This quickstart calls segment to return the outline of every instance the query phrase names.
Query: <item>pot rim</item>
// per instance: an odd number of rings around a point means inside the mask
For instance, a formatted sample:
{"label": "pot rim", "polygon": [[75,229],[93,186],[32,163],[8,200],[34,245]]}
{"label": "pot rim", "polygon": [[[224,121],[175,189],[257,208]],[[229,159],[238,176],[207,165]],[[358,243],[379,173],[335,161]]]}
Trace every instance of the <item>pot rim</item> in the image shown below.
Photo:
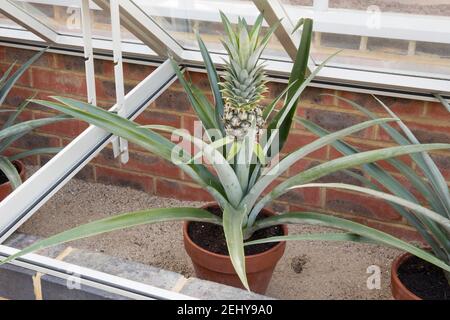
{"label": "pot rim", "polygon": [[405,252],[395,258],[391,266],[391,282],[392,290],[394,285],[399,289],[405,292],[411,299],[416,300],[424,300],[418,296],[411,291],[410,289],[405,286],[398,276],[398,270],[401,265],[408,259],[414,256],[408,252]]}
{"label": "pot rim", "polygon": [[[18,171],[19,175],[23,181],[24,177],[25,171],[25,166],[23,162],[19,160],[16,160],[12,161],[12,163],[17,165],[19,170]],[[0,188],[6,188],[11,186],[11,182],[8,180],[9,181],[0,184]]]}
{"label": "pot rim", "polygon": [[[188,231],[188,226],[191,221],[184,221],[183,228],[184,237],[188,241],[190,245],[194,247],[198,250],[205,254],[208,254],[221,259],[230,259],[230,255],[225,255],[212,252],[205,249],[196,244],[190,237]],[[263,252],[251,255],[245,255],[245,259],[256,259],[260,257],[265,255],[270,254],[278,250],[282,247],[286,245],[286,241],[280,241],[280,242],[268,250]],[[287,225],[283,224],[281,225],[284,235],[288,235],[288,230]],[[201,207],[206,208],[212,206],[218,206],[218,204],[213,202],[214,203],[208,203]],[[270,214],[276,215],[273,211],[266,209],[262,209]]]}

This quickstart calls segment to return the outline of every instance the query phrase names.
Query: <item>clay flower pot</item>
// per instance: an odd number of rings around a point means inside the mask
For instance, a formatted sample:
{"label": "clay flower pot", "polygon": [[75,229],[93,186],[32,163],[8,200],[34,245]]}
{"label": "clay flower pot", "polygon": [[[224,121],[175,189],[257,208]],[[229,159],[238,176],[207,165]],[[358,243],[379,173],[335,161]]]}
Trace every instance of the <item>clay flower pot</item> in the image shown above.
{"label": "clay flower pot", "polygon": [[398,276],[398,271],[400,266],[408,259],[413,255],[406,253],[405,254],[398,256],[393,262],[391,266],[391,289],[393,297],[397,300],[422,300],[422,299],[410,291],[401,281]]}
{"label": "clay flower pot", "polygon": [[[240,288],[244,288],[232,265],[231,260],[228,255],[217,254],[206,250],[194,243],[190,237],[188,232],[189,222],[185,222],[183,228],[183,235],[185,248],[193,263],[194,269],[197,277],[201,279],[212,281]],[[276,265],[285,252],[286,242],[281,242],[264,252],[257,254],[246,256],[246,265],[247,277],[250,288],[253,292],[264,294],[266,291]],[[275,215],[274,212],[264,209],[262,213],[267,216]],[[287,226],[281,225],[284,235],[288,234]],[[205,209],[212,206],[211,205],[203,207]]]}
{"label": "clay flower pot", "polygon": [[[7,197],[12,191],[12,187],[10,182],[7,182],[0,184],[0,201],[1,201]],[[17,160],[13,161],[13,163],[16,167],[23,182],[25,180],[26,176],[26,170],[24,165],[21,161]]]}

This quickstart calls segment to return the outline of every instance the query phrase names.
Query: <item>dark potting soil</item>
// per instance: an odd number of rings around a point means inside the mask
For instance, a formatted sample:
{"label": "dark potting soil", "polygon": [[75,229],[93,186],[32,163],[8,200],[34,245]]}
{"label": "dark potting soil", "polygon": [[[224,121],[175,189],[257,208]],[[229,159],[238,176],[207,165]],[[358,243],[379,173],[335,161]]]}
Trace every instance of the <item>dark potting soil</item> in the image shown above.
{"label": "dark potting soil", "polygon": [[442,269],[427,262],[417,257],[413,256],[406,260],[400,265],[397,273],[400,280],[409,290],[419,297],[425,300],[450,300],[450,286],[446,278]]}
{"label": "dark potting soil", "polygon": [[[6,183],[9,182],[8,178],[6,176],[3,171],[0,170],[0,184]],[[14,165],[16,169],[17,173],[19,170],[18,166],[14,163]]]}
{"label": "dark potting soil", "polygon": [[[221,226],[209,223],[197,222],[189,222],[188,233],[193,242],[208,251],[219,254],[228,255],[228,251],[224,234],[223,229]],[[273,226],[256,231],[248,241],[256,240],[276,236],[283,236],[283,231],[281,226]],[[264,252],[277,245],[278,241],[277,242],[269,243],[246,246],[244,250],[246,256]],[[207,210],[218,216],[222,216],[222,211],[218,208],[208,208]]]}

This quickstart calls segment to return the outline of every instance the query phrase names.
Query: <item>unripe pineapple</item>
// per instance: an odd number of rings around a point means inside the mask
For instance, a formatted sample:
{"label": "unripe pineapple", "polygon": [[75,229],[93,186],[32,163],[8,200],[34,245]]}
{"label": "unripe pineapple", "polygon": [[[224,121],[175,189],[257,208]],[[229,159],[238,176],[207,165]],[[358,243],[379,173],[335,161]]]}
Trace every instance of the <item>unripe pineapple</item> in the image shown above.
{"label": "unripe pineapple", "polygon": [[223,80],[220,84],[225,106],[223,118],[225,131],[227,135],[232,136],[239,140],[243,139],[253,123],[258,131],[264,126],[263,111],[260,102],[264,94],[267,90],[265,75],[262,63],[259,63],[259,59],[275,28],[270,28],[264,36],[260,34],[263,18],[260,14],[253,27],[249,27],[245,19],[239,18],[237,27],[235,31],[227,17],[221,12],[222,21],[226,31],[227,36],[222,42],[229,55],[229,60],[226,64],[225,72],[223,76]]}

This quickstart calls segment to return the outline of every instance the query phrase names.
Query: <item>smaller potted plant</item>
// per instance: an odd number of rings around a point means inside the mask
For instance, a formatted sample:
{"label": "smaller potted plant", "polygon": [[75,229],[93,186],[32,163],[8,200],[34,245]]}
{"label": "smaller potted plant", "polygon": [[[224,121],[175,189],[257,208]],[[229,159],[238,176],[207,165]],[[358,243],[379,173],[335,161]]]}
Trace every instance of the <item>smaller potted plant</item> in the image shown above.
{"label": "smaller potted plant", "polygon": [[[16,122],[20,115],[30,102],[25,100],[17,109],[0,109],[0,114],[10,114],[0,128],[0,201],[4,199],[12,190],[19,186],[26,177],[26,171],[25,166],[21,160],[26,157],[38,154],[42,154],[57,153],[61,148],[37,148],[13,155],[7,156],[5,153],[10,145],[35,128],[67,119],[67,116],[59,116],[21,122]],[[0,105],[2,105],[8,94],[17,81],[23,74],[30,65],[40,58],[45,51],[44,49],[33,56],[13,73],[16,62],[11,65],[0,78]]]}
{"label": "smaller potted plant", "polygon": [[[404,182],[385,171],[377,163],[367,164],[362,167],[363,171],[386,188],[391,194],[381,194],[379,188],[373,183],[362,175],[351,174],[369,188],[356,188],[361,192],[371,195],[377,194],[381,198],[388,201],[392,195],[414,204],[408,208],[403,207],[393,204],[394,208],[417,232],[425,243],[424,247],[446,266],[450,265],[450,195],[449,188],[444,177],[430,155],[426,152],[408,155],[418,170],[414,170],[403,161],[396,159],[386,159],[390,164],[399,171],[409,184],[423,196],[422,202],[404,186]],[[405,253],[396,258],[391,267],[391,287],[394,298],[402,300],[437,299],[450,299],[450,272],[445,268],[441,268],[410,253]],[[379,99],[374,97],[391,117],[395,119],[399,129],[395,128],[388,123],[380,124],[381,128],[397,143],[401,146],[414,144],[419,145],[419,141],[413,133],[402,120]],[[333,146],[338,152],[348,156],[358,152],[357,148],[344,141],[336,141]],[[301,124],[313,133],[322,137],[330,134],[318,125],[304,119],[297,119]],[[372,119],[377,119],[376,115],[357,103],[336,95],[330,95],[352,106]],[[323,184],[322,187],[356,189],[347,185]],[[438,96],[445,107],[449,110],[447,102]]]}
{"label": "smaller potted plant", "polygon": [[[387,244],[416,255],[448,271],[450,266],[426,251],[378,230],[341,218],[314,212],[286,212],[276,215],[266,208],[274,200],[295,188],[321,187],[315,180],[335,172],[411,153],[450,148],[450,144],[412,144],[350,154],[293,174],[284,181],[276,184],[277,178],[302,158],[326,145],[335,143],[353,133],[375,125],[397,120],[392,118],[370,120],[333,133],[329,133],[277,160],[290,132],[295,117],[298,99],[303,91],[328,60],[307,76],[307,67],[312,30],[312,20],[304,18],[301,42],[287,88],[266,107],[260,105],[261,96],[266,89],[262,66],[257,62],[275,26],[259,38],[263,16],[258,17],[252,29],[243,19],[239,19],[236,33],[226,17],[222,14],[222,21],[229,37],[223,41],[230,57],[221,83],[208,52],[199,36],[198,39],[215,100],[214,106],[201,91],[185,79],[175,61],[173,66],[206,133],[202,138],[192,136],[188,131],[161,125],[144,126],[92,105],[64,97],[52,97],[58,102],[37,100],[33,101],[94,125],[141,146],[179,167],[215,199],[216,203],[200,208],[157,208],[122,214],[79,226],[40,241],[1,262],[5,263],[27,253],[53,245],[114,230],[145,224],[176,220],[185,222],[183,231],[186,249],[192,259],[198,276],[263,293],[267,287],[276,264],[284,250],[284,241],[297,240],[356,241]],[[401,198],[380,192],[372,195],[385,198],[396,205],[415,210],[420,217],[427,217],[443,227],[448,227],[448,222],[439,218],[438,214]],[[288,235],[286,224],[314,224],[341,229],[348,232]],[[189,143],[175,144],[159,132],[169,133]],[[283,100],[283,107],[275,114],[275,106]],[[193,144],[200,151],[196,153],[186,147]],[[216,252],[217,247],[224,248],[223,252]],[[348,189],[358,187],[345,185]]]}

